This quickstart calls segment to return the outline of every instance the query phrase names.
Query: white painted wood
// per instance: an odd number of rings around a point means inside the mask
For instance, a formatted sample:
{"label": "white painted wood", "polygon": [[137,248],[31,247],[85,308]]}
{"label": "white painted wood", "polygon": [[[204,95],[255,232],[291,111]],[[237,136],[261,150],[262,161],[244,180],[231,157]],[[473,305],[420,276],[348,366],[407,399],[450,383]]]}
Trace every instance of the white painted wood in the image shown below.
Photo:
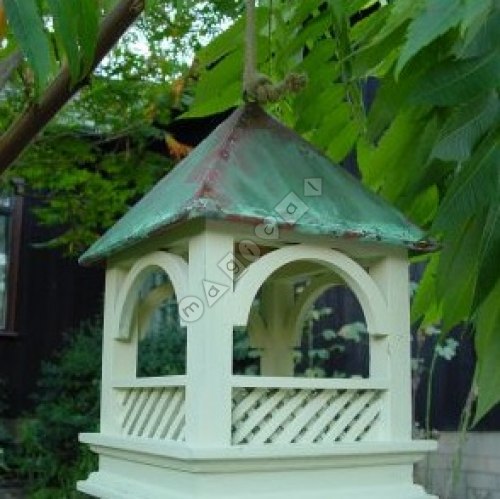
{"label": "white painted wood", "polygon": [[173,297],[174,295],[174,286],[169,282],[151,290],[146,297],[137,304],[138,310],[138,327],[140,334],[141,339],[147,331],[152,315],[164,301]]}
{"label": "white painted wood", "polygon": [[174,440],[178,439],[184,426],[185,404],[185,389],[181,387],[158,387],[146,388],[140,387],[119,390],[122,409],[117,418],[121,434],[128,437],[141,438],[153,438],[162,440],[167,439]]}
{"label": "white painted wood", "polygon": [[323,409],[319,416],[312,424],[307,427],[306,431],[299,436],[296,440],[299,443],[311,444],[321,440],[325,430],[332,422],[339,413],[352,399],[356,397],[356,391],[346,391],[344,392],[334,392],[334,396]]}
{"label": "white painted wood", "polygon": [[149,397],[145,409],[139,417],[137,423],[137,430],[136,434],[140,437],[147,437],[148,433],[146,430],[159,403],[162,394],[162,390],[156,389],[149,389]]}
{"label": "white painted wood", "polygon": [[260,360],[260,368],[262,376],[294,376],[294,349],[296,345],[295,328],[288,328],[287,318],[291,315],[295,305],[293,284],[286,281],[275,281],[271,279],[263,285],[262,292],[261,305],[263,321],[266,325],[265,335],[262,339],[262,346]]}
{"label": "white painted wood", "polygon": [[[381,408],[381,400],[379,396],[373,398],[369,405],[360,415],[355,421],[345,432],[342,442],[353,442],[366,438],[368,433],[375,424],[375,420],[380,416]],[[370,438],[373,438],[374,432],[370,432]]]}
{"label": "white painted wood", "polygon": [[232,440],[235,443],[242,443],[246,441],[251,441],[253,440],[250,435],[252,431],[257,430],[259,425],[267,418],[270,418],[272,413],[275,408],[286,396],[286,392],[283,390],[278,390],[270,394],[270,396],[265,398],[261,405],[253,408],[251,412],[248,413],[247,419],[243,420],[240,426],[236,430],[233,435]]}
{"label": "white painted wood", "polygon": [[[264,444],[274,434],[279,427],[286,425],[287,419],[291,418],[291,414],[295,412],[307,399],[310,395],[310,392],[304,390],[294,391],[294,394],[283,404],[274,411],[264,427],[261,426],[259,432],[252,440],[252,444]],[[294,425],[290,424],[288,426],[296,426],[297,424],[296,418],[294,418]]]}
{"label": "white painted wood", "polygon": [[[340,391],[334,390],[282,389],[239,388],[233,390],[233,443],[254,445],[278,443],[282,444],[330,442],[362,439],[371,427],[377,424],[381,411],[380,397],[382,392],[375,390],[354,390]],[[376,434],[372,432],[371,437]]]}
{"label": "white painted wood", "polygon": [[79,489],[103,498],[178,499],[234,499],[236,490],[238,499],[386,499],[437,499],[412,484],[412,463],[419,459],[430,446],[428,442],[340,444],[336,446],[298,446],[289,451],[287,446],[262,445],[258,446],[247,446],[249,452],[243,453],[239,447],[220,449],[201,447],[193,448],[173,442],[158,443],[151,445],[142,440],[95,437],[84,435],[83,440],[91,444],[93,449],[101,454],[100,471],[77,485]]}
{"label": "white painted wood", "polygon": [[309,311],[319,297],[329,289],[341,283],[336,275],[329,273],[329,274],[314,278],[306,287],[299,296],[298,299],[287,318],[287,322],[286,327],[293,332],[295,340],[294,343],[296,346],[300,346],[300,342],[303,332],[303,325]]}
{"label": "white painted wood", "polygon": [[244,391],[233,390],[233,398],[234,402],[232,412],[232,421],[234,425],[243,418],[247,416],[251,408],[255,407],[263,399],[267,396],[267,389],[254,389],[256,390]]}
{"label": "white painted wood", "polygon": [[247,327],[247,333],[249,337],[250,345],[254,348],[259,349],[264,347],[266,343],[266,338],[268,334],[267,326],[263,319],[261,314],[257,307],[252,307],[249,316]]}
{"label": "white painted wood", "polygon": [[321,412],[324,408],[328,406],[330,402],[336,395],[336,391],[332,390],[322,390],[304,407],[297,411],[294,418],[293,424],[289,424],[284,427],[282,432],[278,435],[274,441],[277,444],[286,444],[297,441],[297,437],[303,432],[304,428],[308,428]]}
{"label": "white painted wood", "polygon": [[151,392],[149,389],[142,389],[136,390],[138,395],[134,405],[132,407],[123,429],[125,434],[133,436],[137,435],[136,428],[137,423],[141,415],[145,409],[147,403]]}
{"label": "white painted wood", "polygon": [[[238,280],[220,266],[232,254],[238,231],[234,224],[213,222],[190,234],[188,259],[161,251],[145,252],[159,245],[152,240],[134,255],[128,252],[126,264],[115,259],[107,272],[104,323],[104,347],[101,434],[82,436],[100,456],[100,470],[78,485],[80,489],[104,498],[179,499],[233,499],[236,490],[240,499],[432,499],[412,483],[412,463],[433,447],[434,443],[410,441],[411,405],[407,260],[405,251],[346,242],[339,244],[343,252],[331,249],[331,240],[310,237],[309,243],[279,248],[254,261]],[[299,342],[305,312],[322,292],[343,281],[356,295],[364,312],[370,337],[370,378],[326,379],[294,378],[292,350]],[[185,376],[136,378],[137,342],[155,308],[174,293],[188,312],[192,296],[204,309],[197,320],[187,320],[187,369]],[[247,324],[253,347],[262,348],[261,376],[232,376],[232,349],[233,327]],[[158,287],[138,303],[138,290],[146,273],[159,268],[168,274],[171,284]],[[298,275],[309,278],[309,285],[295,302],[293,286]],[[215,300],[206,294],[208,281],[225,291]],[[260,310],[250,308],[253,300],[262,285]],[[283,266],[298,262],[297,268]]]}
{"label": "white painted wood", "polygon": [[154,435],[154,437],[162,439],[169,438],[173,433],[172,428],[184,401],[184,394],[179,390],[175,390],[166,408],[162,418],[162,422],[159,424],[157,429]]}
{"label": "white painted wood", "polygon": [[148,438],[154,438],[164,416],[175,392],[171,390],[157,390],[160,394],[157,402],[143,431],[143,435]]}
{"label": "white painted wood", "polygon": [[366,319],[368,330],[374,333],[384,332],[386,324],[385,319],[388,313],[387,305],[384,296],[368,273],[357,263],[347,256],[337,251],[326,248],[322,248],[302,244],[294,246],[285,247],[267,254],[255,262],[251,263],[236,285],[235,290],[235,302],[240,305],[234,310],[234,325],[246,325],[252,302],[259,289],[270,275],[278,269],[291,262],[306,260],[322,263],[342,278],[355,294],[363,310]]}
{"label": "white painted wood", "polygon": [[117,426],[116,419],[119,409],[119,402],[116,398],[111,381],[115,375],[114,371],[120,368],[119,360],[117,355],[114,337],[114,333],[118,319],[116,315],[116,303],[119,291],[122,285],[126,275],[126,270],[118,266],[114,266],[107,269],[105,279],[104,317],[103,326],[103,353],[101,391],[100,427],[102,432],[109,434],[117,434],[119,430]]}
{"label": "white painted wood", "polygon": [[171,387],[185,386],[187,377],[184,375],[169,375],[171,376],[159,377],[133,378],[131,379],[117,379],[112,381],[112,385],[114,389],[142,388]]}
{"label": "white painted wood", "polygon": [[345,433],[350,425],[354,422],[355,418],[361,414],[364,409],[377,394],[374,392],[368,391],[357,395],[351,399],[349,405],[345,406],[337,419],[330,426],[329,430],[324,433],[321,438],[321,441],[326,442],[339,441],[343,441]]}
{"label": "white painted wood", "polygon": [[[188,295],[202,300],[204,308],[203,314],[197,321],[188,323],[187,330],[186,438],[187,442],[200,445],[230,446],[231,430],[231,390],[233,321],[230,311],[234,308],[232,276],[223,271],[221,262],[226,261],[233,254],[233,239],[230,235],[220,234],[208,229],[192,238],[189,243],[189,284]],[[227,289],[211,307],[205,295],[204,282],[212,282]]]}
{"label": "white painted wood", "polygon": [[389,376],[391,385],[386,396],[387,404],[382,418],[388,438],[396,440],[411,439],[411,365],[409,304],[410,300],[407,252],[401,249],[398,253],[379,260],[371,266],[370,273],[384,296],[389,309],[385,319],[387,329],[390,333],[386,340],[381,343],[371,342],[371,371],[373,376]]}
{"label": "white painted wood", "polygon": [[119,319],[116,325],[117,329],[115,333],[117,339],[126,340],[130,340],[131,336],[130,334],[132,321],[137,309],[138,293],[143,283],[144,277],[154,269],[159,269],[165,272],[171,283],[178,300],[187,295],[188,269],[186,261],[179,256],[160,251],[146,255],[136,261],[128,273],[125,280],[122,285],[116,303],[116,314]]}
{"label": "white painted wood", "polygon": [[[424,457],[426,452],[437,450],[437,442],[433,440],[359,442],[353,443],[340,442],[336,445],[326,444],[284,445],[234,446],[220,447],[191,445],[187,443],[142,439],[132,439],[116,435],[107,435],[100,433],[83,433],[79,435],[80,442],[101,448],[104,452],[124,450],[136,454],[150,455],[151,459],[157,458],[179,460],[183,470],[194,472],[216,470],[223,471],[229,461],[236,467],[238,462],[245,465],[238,470],[274,469],[272,459],[288,460],[288,464],[299,461],[301,467],[307,461],[320,457],[336,457],[336,467],[343,467],[347,465],[360,466],[377,463],[383,465],[387,464],[412,463]],[[250,461],[262,459],[260,466],[248,467]],[[154,461],[157,465],[160,461]]]}
{"label": "white painted wood", "polygon": [[368,378],[326,378],[284,377],[246,376],[234,375],[231,379],[231,385],[234,387],[263,388],[267,388],[314,389],[362,389],[383,390],[388,388],[390,383],[388,378],[384,379]]}

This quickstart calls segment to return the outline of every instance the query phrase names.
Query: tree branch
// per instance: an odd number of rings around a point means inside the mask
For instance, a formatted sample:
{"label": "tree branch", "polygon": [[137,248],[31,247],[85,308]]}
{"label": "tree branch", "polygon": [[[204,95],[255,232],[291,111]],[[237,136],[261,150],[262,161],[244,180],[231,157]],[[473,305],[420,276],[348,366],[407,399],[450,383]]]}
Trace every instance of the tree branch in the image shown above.
{"label": "tree branch", "polygon": [[0,173],[4,172],[19,156],[43,128],[72,97],[87,83],[89,77],[97,66],[144,9],[144,0],[119,0],[118,4],[104,19],[99,30],[94,61],[90,70],[76,86],[71,87],[71,79],[68,67],[64,65],[54,80],[43,94],[39,102],[28,107],[0,138]]}

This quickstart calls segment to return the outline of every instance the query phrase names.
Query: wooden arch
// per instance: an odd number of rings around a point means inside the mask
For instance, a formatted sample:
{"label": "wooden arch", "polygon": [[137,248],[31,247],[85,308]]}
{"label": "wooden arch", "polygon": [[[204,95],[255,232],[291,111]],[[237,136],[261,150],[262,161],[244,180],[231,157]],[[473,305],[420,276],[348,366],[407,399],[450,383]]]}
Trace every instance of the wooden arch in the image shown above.
{"label": "wooden arch", "polygon": [[[247,324],[253,299],[262,285],[276,270],[292,262],[305,260],[317,262],[328,267],[341,277],[356,296],[361,306],[366,319],[368,331],[372,334],[385,334],[388,311],[387,303],[378,287],[372,278],[358,263],[339,251],[327,248],[319,248],[303,244],[286,247],[267,254],[249,266],[236,284],[234,294],[234,303],[238,305],[234,311],[234,326],[243,326]],[[303,310],[297,310],[295,318],[299,317]],[[326,284],[322,282],[320,287],[325,288]],[[305,302],[300,308],[305,308]]]}
{"label": "wooden arch", "polygon": [[132,323],[134,319],[135,304],[144,276],[156,269],[163,271],[170,279],[170,283],[160,288],[153,294],[145,305],[148,310],[152,311],[157,304],[175,293],[178,299],[187,295],[188,277],[188,266],[185,260],[179,256],[164,252],[158,251],[141,258],[132,266],[125,279],[118,295],[115,307],[115,313],[117,328],[114,338],[126,341],[130,340]]}

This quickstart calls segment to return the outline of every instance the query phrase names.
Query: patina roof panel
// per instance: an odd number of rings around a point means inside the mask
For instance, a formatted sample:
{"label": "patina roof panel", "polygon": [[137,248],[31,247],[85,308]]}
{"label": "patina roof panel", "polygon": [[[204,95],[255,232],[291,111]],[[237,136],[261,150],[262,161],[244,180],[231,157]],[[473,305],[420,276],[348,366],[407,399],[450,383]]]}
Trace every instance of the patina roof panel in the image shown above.
{"label": "patina roof panel", "polygon": [[[274,216],[277,224],[304,234],[325,235],[337,238],[353,238],[421,250],[432,249],[432,243],[425,239],[425,234],[379,196],[369,190],[342,168],[335,165],[324,155],[294,132],[277,121],[255,104],[248,104],[238,109],[167,175],[92,246],[79,260],[83,263],[91,263],[103,259],[132,246],[174,223],[196,218],[236,220],[255,224]],[[300,205],[300,217],[291,221],[282,217],[278,207],[288,199]],[[305,179],[321,179],[321,194],[310,196],[304,192]]]}

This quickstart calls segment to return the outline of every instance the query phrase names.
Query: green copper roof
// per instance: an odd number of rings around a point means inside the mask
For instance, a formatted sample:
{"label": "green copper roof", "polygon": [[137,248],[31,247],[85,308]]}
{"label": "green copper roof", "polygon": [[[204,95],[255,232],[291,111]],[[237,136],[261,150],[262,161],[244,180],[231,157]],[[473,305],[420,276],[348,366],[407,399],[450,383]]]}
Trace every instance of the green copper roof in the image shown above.
{"label": "green copper roof", "polygon": [[248,104],[238,109],[167,175],[155,187],[96,242],[80,259],[81,263],[91,263],[105,258],[142,241],[175,223],[197,218],[230,220],[257,225],[264,220],[274,219],[276,224],[300,233],[371,241],[423,250],[431,247],[421,230],[406,220],[402,214],[364,186],[343,169],[335,165],[320,152],[294,132],[278,122],[255,104]]}

